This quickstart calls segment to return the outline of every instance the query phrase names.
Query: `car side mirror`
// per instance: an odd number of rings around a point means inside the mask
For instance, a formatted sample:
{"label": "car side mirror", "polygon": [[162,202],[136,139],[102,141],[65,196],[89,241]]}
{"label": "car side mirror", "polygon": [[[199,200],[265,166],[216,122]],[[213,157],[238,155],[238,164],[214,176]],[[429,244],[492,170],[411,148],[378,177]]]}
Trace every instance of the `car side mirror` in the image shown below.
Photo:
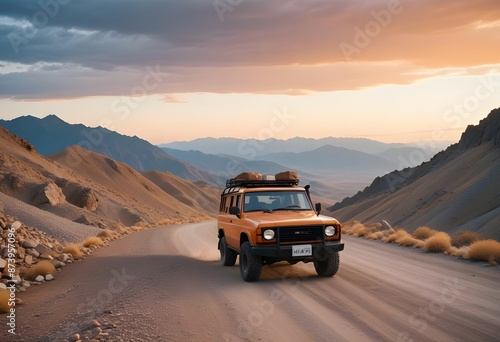
{"label": "car side mirror", "polygon": [[236,215],[239,219],[240,217],[241,212],[239,207],[237,206],[231,206],[229,209],[229,213],[232,215]]}
{"label": "car side mirror", "polygon": [[322,209],[322,207],[321,203],[316,203],[315,205],[315,209],[317,213],[318,217]]}

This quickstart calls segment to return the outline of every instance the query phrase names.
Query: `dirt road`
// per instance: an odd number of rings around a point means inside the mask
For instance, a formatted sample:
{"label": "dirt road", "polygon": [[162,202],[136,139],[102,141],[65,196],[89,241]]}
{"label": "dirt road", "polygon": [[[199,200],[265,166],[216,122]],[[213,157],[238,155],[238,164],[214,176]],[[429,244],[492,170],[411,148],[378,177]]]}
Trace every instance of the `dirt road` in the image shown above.
{"label": "dirt road", "polygon": [[498,341],[500,337],[500,268],[462,261],[442,255],[433,255],[417,250],[344,236],[346,247],[342,253],[340,270],[334,278],[318,278],[311,264],[277,264],[264,267],[261,281],[249,284],[241,280],[238,267],[224,267],[219,264],[214,222],[148,229],[125,237],[98,251],[83,261],[65,268],[53,281],[18,295],[27,303],[16,310],[16,337],[7,335],[5,323],[0,329],[0,341],[19,341],[61,341],[87,327],[92,319],[116,325],[103,340],[121,341]]}

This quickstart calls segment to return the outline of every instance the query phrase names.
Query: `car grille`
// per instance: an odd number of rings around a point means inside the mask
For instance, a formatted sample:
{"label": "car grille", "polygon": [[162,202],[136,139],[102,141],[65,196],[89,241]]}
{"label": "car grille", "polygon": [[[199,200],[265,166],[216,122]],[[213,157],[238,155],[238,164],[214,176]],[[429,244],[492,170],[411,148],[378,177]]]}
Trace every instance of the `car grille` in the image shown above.
{"label": "car grille", "polygon": [[279,227],[279,242],[283,244],[297,242],[304,242],[323,241],[323,226],[304,226],[300,227]]}

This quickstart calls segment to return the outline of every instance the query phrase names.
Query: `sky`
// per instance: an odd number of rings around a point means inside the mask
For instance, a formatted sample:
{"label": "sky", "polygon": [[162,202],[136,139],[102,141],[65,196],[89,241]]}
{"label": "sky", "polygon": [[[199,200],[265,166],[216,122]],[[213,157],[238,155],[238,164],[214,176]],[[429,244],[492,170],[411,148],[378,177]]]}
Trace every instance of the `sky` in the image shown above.
{"label": "sky", "polygon": [[42,117],[53,113],[67,122],[106,127],[126,135],[136,135],[156,144],[207,137],[266,138],[285,139],[298,136],[313,138],[333,137],[362,137],[387,142],[436,141],[457,141],[467,125],[476,124],[493,109],[500,107],[500,5],[497,0],[201,0],[39,0],[31,1],[3,0],[0,4],[0,119],[11,119],[24,115]]}

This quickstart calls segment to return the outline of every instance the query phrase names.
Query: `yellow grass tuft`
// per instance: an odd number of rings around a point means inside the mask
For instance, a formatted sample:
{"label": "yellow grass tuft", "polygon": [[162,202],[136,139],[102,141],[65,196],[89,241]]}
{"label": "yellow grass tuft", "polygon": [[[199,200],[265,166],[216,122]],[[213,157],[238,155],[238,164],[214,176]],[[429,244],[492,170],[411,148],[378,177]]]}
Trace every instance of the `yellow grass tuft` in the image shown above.
{"label": "yellow grass tuft", "polygon": [[386,230],[382,231],[379,231],[371,233],[367,236],[367,239],[376,240],[382,240],[386,238],[391,232],[392,231]]}
{"label": "yellow grass tuft", "polygon": [[7,313],[9,312],[11,307],[8,304],[10,293],[9,291],[4,289],[0,289],[0,313]]}
{"label": "yellow grass tuft", "polygon": [[83,253],[82,253],[79,245],[72,243],[70,243],[63,248],[63,252],[66,253],[68,253],[72,255],[74,259],[79,259],[83,257]]}
{"label": "yellow grass tuft", "polygon": [[104,243],[100,237],[95,236],[87,238],[83,243],[82,241],[82,246],[88,248],[96,246],[100,246],[104,245]]}
{"label": "yellow grass tuft", "polygon": [[453,236],[451,240],[452,245],[459,248],[463,246],[467,246],[472,244],[477,241],[481,240],[481,239],[478,234],[472,231],[465,230],[454,235]]}
{"label": "yellow grass tuft", "polygon": [[24,278],[27,280],[33,280],[39,275],[45,276],[48,274],[52,274],[56,272],[56,270],[54,266],[51,262],[45,260],[37,263],[27,270],[25,274],[24,273]]}
{"label": "yellow grass tuft", "polygon": [[397,229],[389,234],[384,240],[385,242],[390,243],[395,242],[399,239],[404,237],[408,234],[405,230],[401,229]]}
{"label": "yellow grass tuft", "polygon": [[414,238],[421,240],[425,240],[439,232],[435,230],[425,226],[420,226],[422,227],[417,228],[412,234]]}
{"label": "yellow grass tuft", "polygon": [[443,253],[447,251],[451,248],[451,240],[450,236],[446,233],[442,232],[437,232],[437,233],[425,240],[425,248],[428,252],[435,253]]}
{"label": "yellow grass tuft", "polygon": [[480,261],[486,261],[493,265],[496,265],[500,263],[500,242],[495,240],[484,240],[478,241],[474,243],[470,246],[466,257],[471,260]]}
{"label": "yellow grass tuft", "polygon": [[105,230],[100,231],[98,235],[96,236],[98,237],[106,239],[108,239],[116,237],[116,233],[108,229],[103,229]]}
{"label": "yellow grass tuft", "polygon": [[416,245],[419,240],[416,239],[410,234],[405,231],[402,231],[405,233],[401,233],[399,237],[395,241],[398,245],[411,247]]}

